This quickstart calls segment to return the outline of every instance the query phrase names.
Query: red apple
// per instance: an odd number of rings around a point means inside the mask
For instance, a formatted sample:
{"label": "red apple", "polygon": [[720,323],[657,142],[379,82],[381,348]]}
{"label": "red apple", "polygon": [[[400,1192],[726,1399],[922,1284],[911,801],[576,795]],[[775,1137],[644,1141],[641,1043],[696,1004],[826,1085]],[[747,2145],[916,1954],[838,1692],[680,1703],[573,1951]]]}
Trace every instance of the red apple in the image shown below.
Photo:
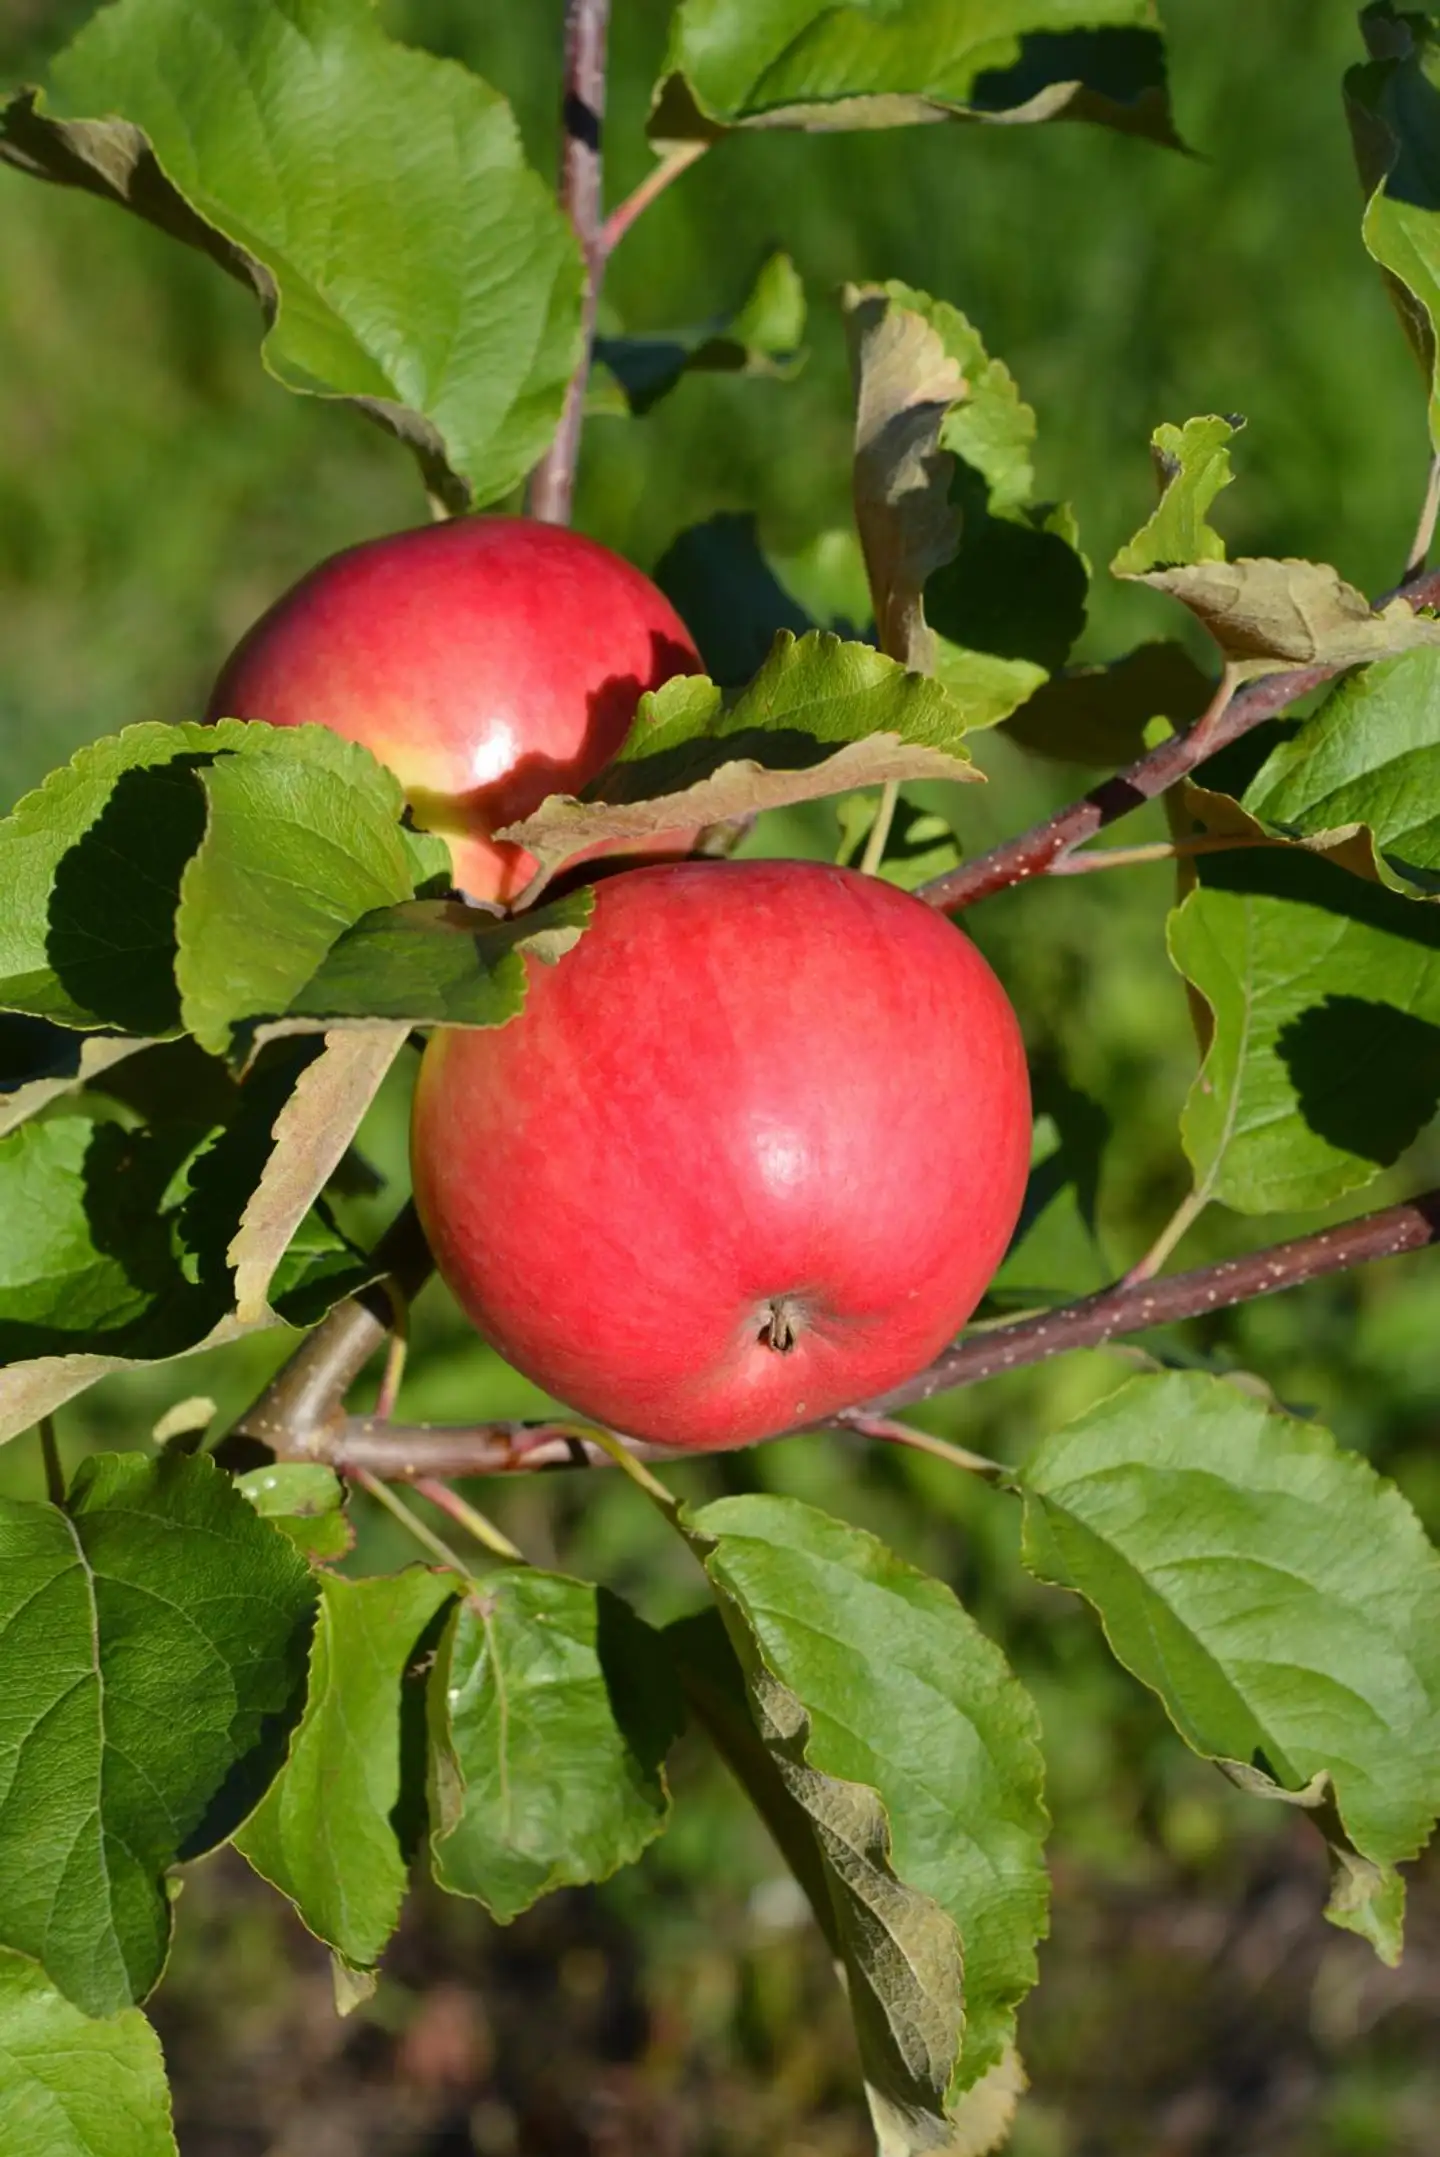
{"label": "red apple", "polygon": [[[624,738],[641,694],[677,673],[699,671],[702,663],[678,614],[641,571],[594,541],[556,525],[515,518],[465,517],[361,544],[326,560],[279,599],[245,636],[220,673],[206,718],[235,717],[289,726],[314,721],[366,746],[401,779],[417,825],[446,835],[458,885],[473,899],[509,901],[530,880],[535,862],[520,848],[488,835],[535,809],[548,793],[577,791],[609,761]],[[684,852],[689,834],[660,843]]]}
{"label": "red apple", "polygon": [[737,1446],[823,1417],[896,1384],[932,1359],[970,1315],[1005,1252],[1026,1189],[1031,1121],[1026,1065],[1016,1016],[993,973],[964,934],[922,902],[873,877],[807,862],[684,863],[635,869],[598,885],[592,927],[554,968],[531,961],[524,1013],[502,1029],[439,1032],[423,1057],[411,1137],[416,1202],[441,1273],[474,1323],[512,1364],[570,1407],[636,1437],[684,1448]]}

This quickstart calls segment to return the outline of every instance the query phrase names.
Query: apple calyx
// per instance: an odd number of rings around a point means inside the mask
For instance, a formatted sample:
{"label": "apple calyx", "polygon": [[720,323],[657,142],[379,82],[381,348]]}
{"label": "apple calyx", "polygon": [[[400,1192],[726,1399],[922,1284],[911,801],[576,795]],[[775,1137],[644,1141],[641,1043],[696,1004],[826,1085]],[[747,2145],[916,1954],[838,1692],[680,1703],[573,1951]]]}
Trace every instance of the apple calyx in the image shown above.
{"label": "apple calyx", "polygon": [[798,1298],[788,1295],[780,1295],[768,1299],[765,1316],[757,1337],[762,1345],[782,1355],[787,1354],[795,1347],[802,1328],[803,1308]]}

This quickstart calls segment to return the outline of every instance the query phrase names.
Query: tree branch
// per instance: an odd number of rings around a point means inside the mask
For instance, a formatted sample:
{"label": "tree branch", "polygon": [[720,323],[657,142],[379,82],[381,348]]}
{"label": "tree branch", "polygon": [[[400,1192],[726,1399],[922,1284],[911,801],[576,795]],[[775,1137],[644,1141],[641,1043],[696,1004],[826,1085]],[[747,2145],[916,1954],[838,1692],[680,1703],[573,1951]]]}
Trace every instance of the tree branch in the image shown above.
{"label": "tree branch", "polygon": [[585,266],[580,349],[556,437],[531,477],[529,507],[534,518],[564,524],[570,519],[599,297],[606,256],[602,233],[602,138],[606,84],[606,46],[610,0],[567,0],[559,196],[579,239]]}
{"label": "tree branch", "polygon": [[1119,1283],[1054,1311],[981,1331],[946,1353],[917,1376],[863,1406],[863,1414],[883,1415],[1069,1350],[1099,1346],[1113,1338],[1200,1316],[1369,1262],[1424,1248],[1440,1241],[1440,1189],[1414,1199],[1289,1242],[1187,1272],[1131,1284]]}
{"label": "tree branch", "polygon": [[[1440,1189],[1400,1204],[1277,1246],[1158,1280],[1117,1284],[1055,1311],[977,1332],[912,1378],[883,1395],[829,1418],[823,1426],[872,1438],[899,1439],[888,1420],[897,1410],[1073,1349],[1098,1346],[1114,1338],[1189,1319],[1370,1262],[1440,1243]],[[307,1428],[281,1422],[258,1428],[252,1412],[240,1429],[269,1443],[281,1458],[324,1461],[341,1472],[416,1483],[438,1476],[487,1476],[551,1468],[610,1466],[611,1456],[582,1423],[490,1423],[474,1426],[399,1425],[334,1411]],[[626,1450],[643,1460],[678,1461],[709,1449],[675,1449],[622,1438]],[[967,1454],[959,1464],[990,1472],[994,1465]]]}
{"label": "tree branch", "polygon": [[[1106,826],[1163,793],[1219,751],[1345,670],[1341,665],[1316,665],[1265,676],[1240,689],[1220,711],[1209,713],[1186,733],[1171,738],[1083,797],[1027,831],[941,877],[919,886],[916,895],[937,908],[951,913],[1037,875],[1055,872],[1072,852]],[[1440,571],[1402,585],[1399,594],[1418,607],[1440,605]],[[1379,606],[1398,594],[1386,594]]]}

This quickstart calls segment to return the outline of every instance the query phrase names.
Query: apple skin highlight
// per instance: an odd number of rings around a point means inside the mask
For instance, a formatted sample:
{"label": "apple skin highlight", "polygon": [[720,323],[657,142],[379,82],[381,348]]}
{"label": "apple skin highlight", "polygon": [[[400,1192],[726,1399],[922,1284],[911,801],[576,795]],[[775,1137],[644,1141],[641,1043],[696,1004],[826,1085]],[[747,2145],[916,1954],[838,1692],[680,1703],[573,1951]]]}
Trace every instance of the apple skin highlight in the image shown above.
{"label": "apple skin highlight", "polygon": [[474,1324],[512,1364],[573,1409],[633,1436],[683,1449],[737,1446],[817,1420],[896,1384],[938,1354],[972,1313],[1005,1252],[1026,1190],[1032,1125],[1020,1027],[1001,985],[966,935],[918,900],[873,877],[801,861],[646,866],[601,882],[592,926],[554,967],[531,959],[525,1012],[501,1029],[442,1031],[424,1053],[411,1130],[415,1196],[439,1269]]}
{"label": "apple skin highlight", "polygon": [[[535,873],[532,856],[490,834],[532,812],[549,793],[575,793],[607,764],[625,737],[641,694],[677,674],[702,671],[702,662],[679,616],[643,572],[596,542],[560,526],[519,518],[468,516],[367,542],[329,558],[280,598],[243,638],[218,677],[206,714],[286,725],[317,723],[365,746],[402,781],[415,823],[447,838],[457,886],[474,900],[509,902]],[[685,852],[690,833],[654,842],[666,852]]]}

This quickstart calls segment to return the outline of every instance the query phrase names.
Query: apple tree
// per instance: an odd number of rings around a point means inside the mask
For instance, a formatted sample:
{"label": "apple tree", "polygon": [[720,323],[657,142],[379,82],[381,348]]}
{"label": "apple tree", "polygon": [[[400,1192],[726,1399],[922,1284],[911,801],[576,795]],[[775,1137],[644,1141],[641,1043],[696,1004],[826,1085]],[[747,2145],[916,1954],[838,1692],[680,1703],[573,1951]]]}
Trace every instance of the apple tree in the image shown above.
{"label": "apple tree", "polygon": [[[1331,1853],[1330,1920],[1399,1958],[1405,1877],[1440,1813],[1440,1560],[1402,1494],[1264,1382],[1206,1364],[1183,1322],[1440,1239],[1440,1193],[1358,1212],[1350,1199],[1404,1160],[1440,1102],[1440,577],[1427,569],[1440,485],[1440,23],[1382,0],[1365,8],[1344,96],[1362,184],[1362,231],[1418,357],[1437,456],[1396,588],[1367,596],[1322,561],[1231,558],[1211,515],[1237,458],[1238,417],[1180,415],[1154,429],[1155,510],[1108,567],[1172,605],[1172,639],[1075,663],[1094,571],[1072,509],[1035,498],[1035,413],[952,299],[879,278],[833,294],[851,351],[854,527],[846,560],[865,607],[790,589],[735,518],[696,525],[648,583],[564,528],[588,425],[634,426],[694,370],[783,379],[801,365],[808,295],[778,250],[739,309],[661,336],[601,331],[605,265],[651,202],[730,136],[935,126],[963,163],[983,130],[1078,122],[1178,153],[1154,0],[677,0],[650,117],[650,176],[607,210],[602,165],[609,0],[568,0],[559,191],[528,165],[505,96],[469,70],[390,40],[364,0],[110,0],[0,113],[0,157],[146,221],[251,289],[265,368],[293,393],[350,404],[414,456],[418,530],[317,648],[247,646],[205,713],[150,715],[83,748],[0,822],[0,1438],[34,1448],[36,1495],[0,1500],[0,2144],[18,2157],[160,2157],[175,2149],[160,2048],[142,2007],[165,1971],[178,1869],[231,1842],[331,1951],[342,2012],[372,1990],[415,1866],[506,1923],[553,1889],[607,1879],[666,1829],[668,1753],[687,1724],[711,1741],[794,1871],[846,1990],[877,2146],[885,2155],[998,2148],[1025,2082],[1014,2031],[1047,1920],[1042,1732],[1034,1701],[953,1590],[864,1529],[793,1497],[696,1483],[690,1465],[740,1441],[811,1431],[813,1447],[918,1447],[1020,1515],[1022,1565],[1090,1607],[1112,1653],[1164,1706],[1178,1739],[1260,1803],[1299,1807]],[[962,926],[994,894],[1163,859],[1176,879],[1163,934],[1194,1013],[1193,1080],[1177,1134],[1190,1193],[1125,1275],[1082,1295],[1046,1272],[1050,1210],[1085,1168],[1031,1140],[1019,1061],[991,1100],[968,1050],[1014,1023]],[[477,1481],[539,1474],[631,1480],[691,1569],[690,1611],[664,1624],[606,1582],[539,1565],[478,1505]],[[790,1276],[764,1286],[781,1212],[792,1275],[864,1246],[874,1357],[834,1347],[823,1413],[780,1387],[739,1408],[740,1364],[696,1375],[718,1252],[759,1300],[746,1354],[784,1360],[813,1316]],[[408,1315],[436,1266],[551,1400],[530,1420],[406,1421]],[[1037,1360],[1138,1334],[1134,1373],[1075,1420],[987,1458],[930,1428],[925,1405]],[[1039,824],[977,849],[966,810],[993,729],[1031,756],[1109,774]],[[413,1202],[368,1240],[348,1212],[377,1095],[410,1085],[424,1055]],[[174,1365],[173,1412],[66,1473],[65,1405],[119,1371]],[[228,1429],[187,1393],[186,1357],[266,1335],[275,1375]],[[1186,1271],[1171,1256],[1207,1209],[1324,1217],[1307,1232]],[[791,1079],[832,1146],[774,1166],[754,1072]],[[751,871],[801,804],[826,804],[837,864]],[[356,1564],[352,1514],[368,1505],[404,1526],[415,1560],[389,1573]],[[619,653],[630,590],[642,630],[669,638],[663,664]],[[1156,802],[1167,836],[1111,845],[1101,835]],[[743,1110],[751,1149],[717,1167],[713,1127]],[[630,686],[599,744],[584,714],[612,678]],[[501,564],[420,588],[455,545]],[[659,915],[609,971],[608,923]],[[402,1741],[403,1704],[424,1695],[425,1758]],[[323,612],[312,584],[289,602],[303,644]],[[563,584],[584,548],[613,584]],[[604,1402],[578,1375],[591,1348],[609,1371]],[[721,925],[752,885],[772,911]],[[472,574],[492,612],[462,621]],[[743,1076],[718,1035],[756,1045]]]}

